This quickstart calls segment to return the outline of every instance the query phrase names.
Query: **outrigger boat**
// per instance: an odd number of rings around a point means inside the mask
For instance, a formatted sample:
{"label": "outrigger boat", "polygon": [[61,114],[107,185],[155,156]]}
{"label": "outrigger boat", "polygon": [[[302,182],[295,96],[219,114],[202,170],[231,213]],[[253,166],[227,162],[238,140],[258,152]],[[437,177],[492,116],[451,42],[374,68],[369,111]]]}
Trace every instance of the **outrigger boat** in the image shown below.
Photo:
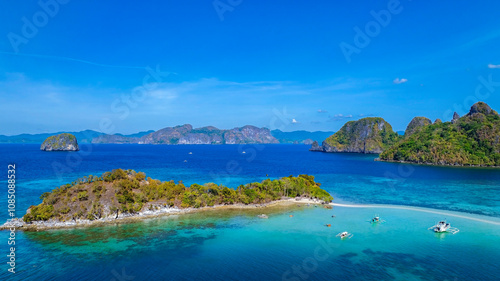
{"label": "outrigger boat", "polygon": [[377,215],[375,216],[373,216],[375,217],[371,219],[371,223],[382,223],[386,221],[381,219],[379,219],[381,218]]}
{"label": "outrigger boat", "polygon": [[340,237],[342,239],[347,238],[349,239],[353,237],[353,234],[351,234],[345,231],[346,232],[342,232],[336,235],[336,237]]}
{"label": "outrigger boat", "polygon": [[460,229],[451,227],[451,225],[444,220],[443,221],[439,221],[436,225],[430,227],[429,229],[432,229],[433,231],[438,233],[449,232],[453,234],[455,234],[459,232],[459,230]]}

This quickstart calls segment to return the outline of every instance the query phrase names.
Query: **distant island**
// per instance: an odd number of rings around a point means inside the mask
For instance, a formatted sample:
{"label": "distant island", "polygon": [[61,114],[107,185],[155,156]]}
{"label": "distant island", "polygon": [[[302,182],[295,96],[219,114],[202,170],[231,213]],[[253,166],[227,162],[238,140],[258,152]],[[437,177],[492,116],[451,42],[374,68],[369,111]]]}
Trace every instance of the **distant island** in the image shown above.
{"label": "distant island", "polygon": [[48,137],[42,144],[40,148],[40,150],[45,151],[78,151],[79,149],[78,143],[76,138],[74,135],[67,133],[63,133],[58,135]]}
{"label": "distant island", "polygon": [[484,102],[478,102],[472,106],[468,114],[460,118],[455,112],[452,122],[444,122],[437,120],[432,124],[427,120],[421,123],[410,130],[411,134],[405,135],[404,139],[393,146],[385,150],[380,156],[380,160],[385,161],[391,161],[438,165],[467,166],[493,166],[500,167],[500,116]]}
{"label": "distant island", "polygon": [[277,139],[278,139],[279,143],[300,144],[304,144],[311,145],[315,141],[321,142],[327,138],[335,132],[327,132],[319,131],[311,132],[302,130],[300,131],[284,132],[280,130],[272,130],[271,135]]}
{"label": "distant island", "polygon": [[394,132],[391,125],[382,118],[378,117],[369,117],[354,121],[349,121],[337,132],[326,139],[321,146],[316,142],[312,143],[311,151],[328,152],[340,152],[363,153],[381,153],[382,151],[396,142],[401,138],[398,134]]}
{"label": "distant island", "polygon": [[168,181],[164,182],[147,177],[144,173],[131,170],[116,169],[98,176],[88,176],[57,188],[41,195],[42,203],[36,206],[31,206],[22,219],[7,223],[2,227],[6,227],[11,223],[28,230],[83,225],[88,225],[94,222],[107,222],[122,218],[138,218],[185,210],[190,211],[208,207],[233,206],[237,207],[254,206],[263,206],[267,204],[285,201],[291,198],[299,198],[311,203],[329,202],[334,199],[329,193],[320,188],[320,184],[314,181],[314,177],[307,175],[291,176],[273,180],[267,179],[259,183],[257,182],[241,185],[234,189],[212,183],[202,185],[194,184],[188,187],[181,182]]}
{"label": "distant island", "polygon": [[118,134],[111,135],[91,130],[87,130],[79,132],[61,132],[49,134],[24,134],[13,136],[6,136],[0,135],[0,143],[42,143],[46,138],[63,133],[69,133],[73,135],[77,138],[79,143],[112,144],[234,144],[257,143],[269,143],[312,144],[314,140],[321,141],[330,136],[334,132],[317,132],[299,131],[285,132],[278,130],[270,130],[266,128],[259,128],[249,125],[228,130],[224,130],[211,126],[199,128],[194,128],[189,123],[181,126],[167,127],[157,131],[151,130],[128,135]]}

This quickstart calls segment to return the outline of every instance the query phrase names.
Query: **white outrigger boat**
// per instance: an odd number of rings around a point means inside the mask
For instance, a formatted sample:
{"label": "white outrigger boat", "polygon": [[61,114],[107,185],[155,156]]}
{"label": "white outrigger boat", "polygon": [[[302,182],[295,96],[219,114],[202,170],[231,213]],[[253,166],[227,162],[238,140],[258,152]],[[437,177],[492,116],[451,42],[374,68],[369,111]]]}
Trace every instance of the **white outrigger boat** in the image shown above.
{"label": "white outrigger boat", "polygon": [[375,216],[373,216],[375,217],[371,219],[371,223],[382,223],[386,221],[381,219],[379,219],[381,218],[377,215]]}
{"label": "white outrigger boat", "polygon": [[268,219],[268,216],[265,214],[261,214],[259,215],[258,216],[258,217],[264,219]]}
{"label": "white outrigger boat", "polygon": [[336,237],[340,237],[342,239],[347,238],[349,239],[353,237],[353,234],[349,233],[345,231],[346,232],[342,232],[336,235]]}
{"label": "white outrigger boat", "polygon": [[435,225],[429,228],[430,229],[431,229],[435,232],[439,233],[448,232],[454,234],[458,233],[460,229],[451,227],[451,225],[444,220],[442,221],[440,221]]}

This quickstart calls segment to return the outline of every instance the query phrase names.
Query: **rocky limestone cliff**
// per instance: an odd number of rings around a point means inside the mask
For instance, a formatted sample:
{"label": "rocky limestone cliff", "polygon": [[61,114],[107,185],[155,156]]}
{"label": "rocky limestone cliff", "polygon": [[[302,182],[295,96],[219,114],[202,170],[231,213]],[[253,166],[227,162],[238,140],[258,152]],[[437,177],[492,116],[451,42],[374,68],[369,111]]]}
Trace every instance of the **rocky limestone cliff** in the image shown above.
{"label": "rocky limestone cliff", "polygon": [[222,130],[212,126],[198,128],[194,128],[189,123],[181,126],[169,127],[153,132],[141,137],[129,137],[117,135],[107,135],[98,137],[93,140],[94,143],[127,143],[150,144],[167,144],[171,145],[184,144],[234,144],[257,143],[279,143],[277,139],[272,136],[269,129],[265,128],[259,128],[248,125],[240,128],[236,128],[228,130]]}
{"label": "rocky limestone cliff", "polygon": [[40,150],[45,151],[78,151],[79,149],[76,137],[74,135],[67,133],[63,133],[61,134],[49,137],[43,142],[40,148]]}
{"label": "rocky limestone cliff", "polygon": [[322,146],[319,145],[318,141],[314,141],[311,146],[310,151],[315,151],[322,152],[324,151]]}
{"label": "rocky limestone cliff", "polygon": [[364,118],[357,121],[349,121],[337,132],[325,140],[320,147],[317,142],[312,143],[311,151],[334,152],[370,153],[380,153],[386,148],[393,144],[400,138],[397,133],[394,132],[391,125],[382,118],[378,117],[370,117],[368,118]]}
{"label": "rocky limestone cliff", "polygon": [[279,141],[271,135],[270,130],[266,128],[258,128],[254,126],[247,125],[241,128],[236,128],[229,130],[225,131],[223,135],[225,144],[253,143],[279,143]]}
{"label": "rocky limestone cliff", "polygon": [[411,135],[417,131],[422,127],[432,124],[431,120],[425,117],[414,117],[408,125],[405,131],[405,137],[407,137]]}

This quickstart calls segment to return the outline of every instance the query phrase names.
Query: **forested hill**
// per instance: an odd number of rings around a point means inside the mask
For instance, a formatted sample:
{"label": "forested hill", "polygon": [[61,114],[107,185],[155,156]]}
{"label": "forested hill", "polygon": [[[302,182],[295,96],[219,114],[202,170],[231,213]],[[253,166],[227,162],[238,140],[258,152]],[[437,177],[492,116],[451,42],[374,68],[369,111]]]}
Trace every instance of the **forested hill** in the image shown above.
{"label": "forested hill", "polygon": [[411,135],[407,136],[400,142],[384,151],[380,156],[380,160],[431,164],[442,165],[469,166],[500,166],[500,116],[484,102],[478,102],[471,107],[470,112],[459,119],[457,114],[451,122],[436,122],[432,124],[421,126],[415,129]]}

